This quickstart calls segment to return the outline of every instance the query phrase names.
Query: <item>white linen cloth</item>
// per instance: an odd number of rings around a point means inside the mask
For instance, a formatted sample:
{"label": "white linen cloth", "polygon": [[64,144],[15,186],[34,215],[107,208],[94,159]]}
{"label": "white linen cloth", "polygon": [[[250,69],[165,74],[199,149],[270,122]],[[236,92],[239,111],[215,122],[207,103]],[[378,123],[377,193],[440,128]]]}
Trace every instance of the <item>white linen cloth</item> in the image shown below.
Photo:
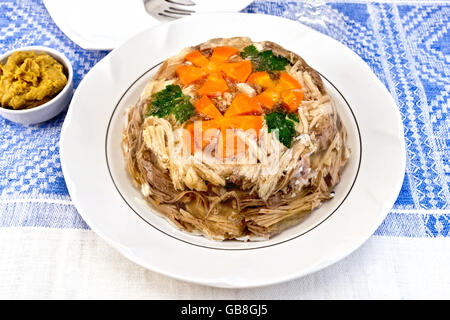
{"label": "white linen cloth", "polygon": [[0,299],[229,299],[233,300],[246,299],[441,299],[450,299],[450,277],[450,238],[412,238],[373,236],[360,248],[343,260],[323,270],[294,281],[266,287],[247,289],[223,289],[197,285],[173,279],[145,269],[129,261],[112,248],[90,230],[69,230],[23,227],[0,229]]}

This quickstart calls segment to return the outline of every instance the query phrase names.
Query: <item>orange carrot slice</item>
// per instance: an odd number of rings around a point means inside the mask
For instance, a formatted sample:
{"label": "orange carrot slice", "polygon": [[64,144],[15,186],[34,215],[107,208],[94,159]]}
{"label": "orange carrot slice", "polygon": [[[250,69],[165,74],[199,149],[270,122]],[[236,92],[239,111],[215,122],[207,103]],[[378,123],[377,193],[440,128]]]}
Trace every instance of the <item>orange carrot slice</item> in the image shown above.
{"label": "orange carrot slice", "polygon": [[219,119],[223,117],[222,113],[219,111],[209,98],[205,95],[195,103],[195,107],[197,111],[203,114],[212,119]]}
{"label": "orange carrot slice", "polygon": [[293,89],[299,89],[302,87],[300,83],[294,78],[287,73],[286,72],[282,72],[281,71],[280,76],[278,83],[277,87],[278,86],[280,91],[284,90]]}
{"label": "orange carrot slice", "polygon": [[274,83],[273,81],[270,77],[268,73],[265,71],[261,71],[263,72],[256,72],[250,75],[247,81],[248,82],[253,84],[257,84],[264,88],[274,87]]}
{"label": "orange carrot slice", "polygon": [[282,92],[281,97],[282,95],[282,100],[289,112],[296,112],[304,96],[303,92],[297,89],[292,89],[294,90],[286,90]]}
{"label": "orange carrot slice", "polygon": [[228,90],[228,87],[225,80],[223,79],[222,75],[218,72],[214,72],[209,75],[207,79],[203,85],[198,91],[198,93],[202,95],[215,96],[220,95],[224,92]]}
{"label": "orange carrot slice", "polygon": [[256,99],[255,100],[262,105],[267,108],[272,109],[275,104],[279,99],[279,95],[277,91],[273,89],[267,89],[254,98]]}
{"label": "orange carrot slice", "polygon": [[216,135],[219,129],[220,123],[215,120],[209,120],[207,121],[198,121],[194,123],[187,125],[183,134],[183,143],[185,144],[186,148],[190,148],[192,154],[197,150],[202,150],[211,143],[211,142]]}
{"label": "orange carrot slice", "polygon": [[199,67],[204,67],[208,65],[209,61],[205,56],[200,53],[201,52],[197,50],[189,53],[185,56],[185,59],[191,62],[195,65]]}
{"label": "orange carrot slice", "polygon": [[195,144],[194,141],[194,123],[191,123],[185,127],[185,129],[182,134],[182,140],[184,144],[186,149],[191,153],[194,153]]}
{"label": "orange carrot slice", "polygon": [[244,61],[233,63],[227,63],[222,65],[221,69],[226,75],[227,76],[232,79],[239,82],[245,82],[252,71],[252,65],[250,61],[246,60]]}
{"label": "orange carrot slice", "polygon": [[227,118],[226,119],[228,124],[233,127],[235,128],[239,128],[245,131],[249,130],[253,130],[256,132],[257,136],[259,136],[259,132],[261,129],[263,125],[263,116],[257,116],[245,115],[243,116],[234,116]]}
{"label": "orange carrot slice", "polygon": [[296,111],[303,97],[303,93],[298,89],[302,88],[301,84],[294,78],[286,72],[281,72],[279,79],[276,83],[272,80],[267,72],[263,71],[264,72],[257,72],[250,75],[247,82],[257,84],[267,89],[254,98],[255,100],[262,105],[270,109],[278,102],[281,95],[285,105],[287,106],[288,110]]}
{"label": "orange carrot slice", "polygon": [[232,47],[226,46],[220,46],[222,47],[218,47],[214,48],[213,53],[210,59],[210,61],[212,61],[218,63],[222,63],[226,61],[232,56],[238,53],[240,51],[237,49]]}
{"label": "orange carrot slice", "polygon": [[183,84],[186,85],[190,84],[202,78],[208,74],[200,68],[193,66],[189,66],[183,65],[176,68],[176,73],[180,79]]}
{"label": "orange carrot slice", "polygon": [[261,114],[262,110],[261,106],[253,99],[246,95],[242,93],[236,95],[232,102],[230,106],[225,113],[225,117],[228,117],[249,114]]}

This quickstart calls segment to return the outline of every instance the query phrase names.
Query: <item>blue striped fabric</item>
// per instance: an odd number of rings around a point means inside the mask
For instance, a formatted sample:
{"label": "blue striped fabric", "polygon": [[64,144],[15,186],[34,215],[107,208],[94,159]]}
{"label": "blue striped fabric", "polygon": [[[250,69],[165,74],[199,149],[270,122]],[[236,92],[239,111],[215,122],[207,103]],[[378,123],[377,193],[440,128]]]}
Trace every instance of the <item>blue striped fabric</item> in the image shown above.
{"label": "blue striped fabric", "polygon": [[[401,192],[393,208],[376,232],[375,236],[416,237],[450,237],[449,146],[450,141],[448,112],[450,85],[450,3],[441,2],[411,1],[375,2],[353,1],[263,1],[257,0],[242,12],[277,15],[301,22],[344,43],[364,59],[392,94],[402,115],[407,151],[407,167]],[[0,227],[36,227],[85,229],[89,228],[79,215],[70,200],[61,169],[59,157],[59,136],[65,113],[43,124],[24,127],[0,118]],[[105,56],[108,52],[81,49],[64,35],[53,22],[41,1],[0,0],[0,52],[27,45],[46,45],[65,53],[74,66],[74,88],[93,65]]]}

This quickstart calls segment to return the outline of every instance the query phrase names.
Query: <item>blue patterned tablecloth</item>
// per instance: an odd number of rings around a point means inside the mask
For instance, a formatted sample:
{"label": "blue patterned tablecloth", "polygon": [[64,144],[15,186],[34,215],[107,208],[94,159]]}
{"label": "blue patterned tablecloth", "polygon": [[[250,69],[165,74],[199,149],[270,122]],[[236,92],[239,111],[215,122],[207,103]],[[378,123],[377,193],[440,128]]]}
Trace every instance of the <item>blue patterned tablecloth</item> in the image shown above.
{"label": "blue patterned tablecloth", "polygon": [[[438,237],[449,237],[450,221],[449,203],[450,199],[449,187],[450,169],[449,163],[450,141],[448,112],[450,84],[450,4],[411,2],[400,3],[329,2],[315,8],[304,2],[256,1],[242,12],[273,14],[299,21],[339,40],[363,58],[392,94],[402,115],[407,151],[407,167],[401,192],[392,210],[376,232],[375,236]],[[88,228],[71,203],[61,169],[59,155],[59,143],[60,130],[65,117],[64,113],[56,118],[43,124],[25,127],[0,118],[0,227],[27,226],[62,228]],[[42,45],[52,47],[66,54],[73,64],[75,89],[89,69],[109,52],[102,51],[83,50],[64,35],[53,22],[41,1],[15,1],[1,0],[0,5],[0,52],[28,45]],[[307,10],[319,10],[320,16],[311,18]]]}
{"label": "blue patterned tablecloth", "polygon": [[[448,113],[450,94],[450,2],[402,1],[385,2],[345,1],[263,1],[257,0],[250,5],[242,12],[271,14],[299,21],[338,40],[356,52],[370,67],[391,93],[401,113],[407,150],[407,164],[402,189],[394,206],[382,224],[375,233],[374,237],[433,238],[450,238],[449,147],[450,138]],[[11,122],[0,117],[0,228],[27,227],[70,229],[90,229],[77,212],[71,201],[60,166],[59,145],[60,132],[65,116],[64,112],[56,118],[40,125],[22,126]],[[53,22],[41,1],[0,0],[0,53],[15,48],[30,45],[42,45],[52,47],[66,54],[73,64],[75,89],[86,73],[109,52],[103,51],[84,50],[71,41]]]}

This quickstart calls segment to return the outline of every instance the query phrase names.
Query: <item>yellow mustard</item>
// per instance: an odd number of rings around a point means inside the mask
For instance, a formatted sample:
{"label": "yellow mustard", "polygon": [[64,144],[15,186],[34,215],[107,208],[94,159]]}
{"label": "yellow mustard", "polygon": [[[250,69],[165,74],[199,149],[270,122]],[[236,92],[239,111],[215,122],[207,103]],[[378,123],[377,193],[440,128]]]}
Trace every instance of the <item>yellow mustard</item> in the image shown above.
{"label": "yellow mustard", "polygon": [[67,78],[63,71],[63,66],[57,61],[49,55],[43,52],[25,51],[22,52],[18,51],[10,55],[7,60],[5,65],[0,65],[0,106],[5,108],[16,109],[24,109],[36,107],[50,100],[60,92],[67,83]]}

